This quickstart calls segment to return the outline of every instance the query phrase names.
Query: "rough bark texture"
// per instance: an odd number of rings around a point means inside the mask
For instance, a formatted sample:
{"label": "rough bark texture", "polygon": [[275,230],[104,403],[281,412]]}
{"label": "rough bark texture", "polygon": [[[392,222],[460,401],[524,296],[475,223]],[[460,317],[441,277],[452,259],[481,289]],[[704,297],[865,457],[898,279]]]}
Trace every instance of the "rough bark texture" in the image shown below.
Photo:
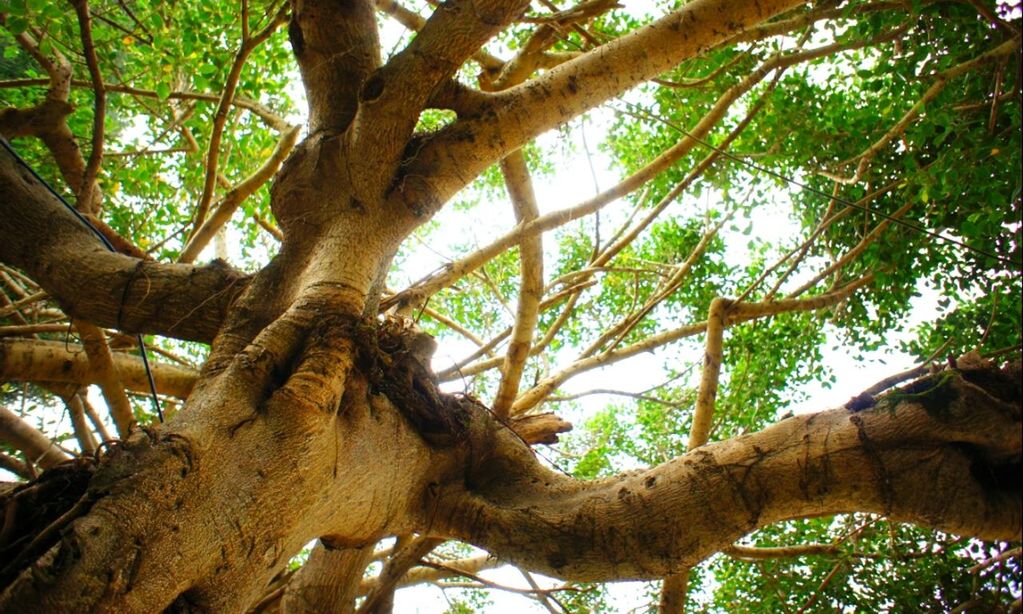
{"label": "rough bark texture", "polygon": [[[0,157],[0,259],[25,271],[73,316],[103,326],[213,343],[184,409],[159,429],[139,430],[104,454],[97,467],[66,469],[64,508],[19,525],[35,537],[5,543],[0,611],[66,612],[243,611],[258,602],[299,612],[351,607],[367,548],[386,535],[463,539],[531,569],[579,580],[656,578],[690,566],[751,530],[782,519],[848,511],[868,511],[982,538],[1020,538],[1020,367],[1001,372],[992,366],[932,377],[861,412],[839,409],[787,420],[760,433],[706,446],[654,469],[596,482],[578,482],[543,469],[521,438],[473,399],[440,394],[428,366],[433,347],[413,326],[374,317],[384,272],[402,240],[478,173],[539,134],[800,2],[793,0],[695,0],[667,17],[500,94],[475,94],[462,101],[458,121],[428,138],[413,133],[417,117],[430,100],[451,89],[451,76],[484,42],[522,14],[527,2],[449,1],[435,10],[408,47],[382,66],[371,2],[297,0],[289,32],[310,102],[310,133],[277,173],[270,203],[284,237],[278,257],[250,279],[217,262],[206,266],[163,264],[110,252],[6,151]],[[318,536],[330,542],[274,601],[264,593],[294,554]],[[557,419],[521,422],[529,441],[545,441],[567,427]],[[43,482],[19,487],[1,503],[28,502]],[[70,364],[53,381],[89,381]]]}
{"label": "rough bark texture", "polygon": [[546,469],[512,442],[469,477],[469,493],[457,488],[439,497],[447,512],[442,524],[452,535],[498,553],[506,553],[523,566],[559,577],[585,581],[659,577],[687,568],[753,530],[783,519],[862,511],[987,539],[1020,539],[1023,523],[1020,364],[1001,370],[988,367],[928,377],[881,399],[875,407],[859,412],[842,408],[788,419],[758,433],[708,445],[655,468],[594,483],[581,483]]}
{"label": "rough bark texture", "polygon": [[4,149],[0,149],[0,237],[0,260],[23,270],[62,305],[71,316],[124,331],[154,333],[181,339],[210,342],[220,327],[228,307],[247,281],[245,276],[219,261],[203,266],[164,264],[112,252],[48,190]]}

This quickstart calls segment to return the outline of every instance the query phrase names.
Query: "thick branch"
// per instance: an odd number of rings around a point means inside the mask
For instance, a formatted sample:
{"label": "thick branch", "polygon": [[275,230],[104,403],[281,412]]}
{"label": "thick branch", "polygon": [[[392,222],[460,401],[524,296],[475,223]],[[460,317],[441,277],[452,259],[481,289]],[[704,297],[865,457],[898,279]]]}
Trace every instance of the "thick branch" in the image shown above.
{"label": "thick branch", "polygon": [[[20,340],[0,340],[0,380],[8,381],[51,382],[73,383],[79,385],[97,384],[101,382],[100,374],[87,358],[83,347],[56,341]],[[150,365],[158,393],[183,398],[188,396],[197,378],[197,373],[191,369],[169,364],[150,361]],[[138,357],[120,352],[111,352],[112,366],[127,390],[143,393],[149,393],[148,380],[142,362]]]}
{"label": "thick branch", "polygon": [[156,263],[109,252],[87,228],[78,220],[37,180],[5,150],[0,149],[0,249],[0,261],[21,268],[62,305],[72,317],[128,332],[155,333],[181,339],[210,342],[218,330],[228,307],[247,282],[245,276],[219,261],[203,267]]}
{"label": "thick branch", "polygon": [[[888,40],[900,31],[893,31],[868,40],[828,45],[800,52],[774,56],[725,92],[693,127],[677,143],[660,154],[656,158],[609,189],[572,207],[551,212],[528,222],[521,222],[512,230],[490,244],[456,261],[447,264],[442,270],[423,279],[381,303],[384,309],[413,295],[428,297],[445,287],[449,286],[512,246],[532,235],[539,234],[598,211],[608,204],[636,190],[691,152],[697,145],[697,139],[704,139],[731,108],[733,103],[759,83],[773,71],[779,71],[798,63],[811,60],[844,50],[854,49]],[[644,229],[719,157],[724,149],[743,131],[765,102],[763,93],[743,118],[718,145],[716,149],[709,154],[675,187],[655,206],[645,218],[625,235],[613,243],[594,261],[593,265],[603,265],[632,241]],[[774,88],[777,78],[768,87],[768,91]]]}
{"label": "thick branch", "polygon": [[[497,160],[539,134],[555,127],[644,81],[651,79],[681,62],[725,41],[737,32],[801,3],[797,0],[771,0],[752,3],[741,0],[696,0],[663,18],[559,66],[541,76],[493,97],[490,105],[478,116],[457,121],[428,142],[409,166],[399,190],[401,199],[429,209],[438,207],[467,182]],[[420,177],[430,177],[427,185]]]}
{"label": "thick branch", "polygon": [[857,413],[842,409],[790,418],[759,433],[708,445],[653,469],[595,482],[579,482],[542,467],[523,446],[508,438],[467,482],[480,485],[467,491],[456,488],[441,497],[446,535],[469,541],[517,564],[558,577],[580,581],[660,577],[691,566],[753,530],[784,519],[861,511],[984,539],[1019,540],[1023,526],[1023,504],[1019,476],[1023,440],[1019,363],[1000,370],[991,366],[939,374],[891,394],[875,408]]}
{"label": "thick branch", "polygon": [[380,64],[380,49],[373,5],[367,0],[353,0],[344,4],[325,0],[298,0],[294,4],[289,33],[294,53],[300,68],[309,106],[309,133],[322,131],[341,133],[351,122],[357,107],[358,93],[364,81]]}
{"label": "thick branch", "polygon": [[12,411],[4,407],[0,407],[0,441],[4,441],[25,454],[28,459],[46,469],[68,459],[68,455],[59,449],[50,439]]}
{"label": "thick branch", "polygon": [[373,74],[364,84],[359,93],[359,105],[352,134],[351,172],[354,184],[366,190],[362,197],[380,197],[390,186],[393,175],[405,154],[406,145],[431,94],[440,84],[453,76],[460,66],[488,40],[519,16],[528,6],[528,0],[462,0],[443,4],[435,10],[409,45]]}
{"label": "thick branch", "polygon": [[358,548],[330,548],[320,541],[313,549],[305,565],[294,574],[284,588],[281,598],[281,611],[293,614],[331,612],[346,613],[354,611],[354,603],[360,587],[360,581],[367,566],[372,561],[373,549],[369,546]]}

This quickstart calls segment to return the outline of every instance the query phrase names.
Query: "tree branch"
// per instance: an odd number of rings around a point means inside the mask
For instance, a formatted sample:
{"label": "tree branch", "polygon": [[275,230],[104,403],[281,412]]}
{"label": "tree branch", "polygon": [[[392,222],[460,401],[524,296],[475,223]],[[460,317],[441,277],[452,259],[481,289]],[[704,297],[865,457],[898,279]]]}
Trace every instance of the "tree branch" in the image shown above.
{"label": "tree branch", "polygon": [[94,100],[91,151],[83,173],[81,184],[77,191],[76,203],[80,210],[93,214],[98,213],[101,200],[94,195],[98,173],[103,159],[106,107],[106,92],[92,36],[91,17],[87,0],[70,0],[76,13],[82,47],[91,80]]}
{"label": "tree branch", "polygon": [[0,406],[0,441],[4,441],[25,454],[29,460],[45,469],[52,467],[70,458],[45,435],[33,427],[29,423],[7,408]]}
{"label": "tree branch", "polygon": [[183,249],[178,260],[183,263],[192,263],[218,231],[228,222],[241,203],[272,178],[296,144],[300,131],[299,126],[291,126],[281,137],[272,153],[253,173],[231,188],[217,204],[212,213],[194,232]]}
{"label": "tree branch", "polygon": [[92,373],[97,380],[116,428],[122,440],[127,438],[136,422],[134,418],[133,412],[119,375],[114,365],[113,358],[104,333],[100,328],[91,323],[79,321],[74,324],[81,338]]}
{"label": "tree branch", "polygon": [[172,337],[209,343],[219,329],[228,307],[247,282],[247,277],[219,261],[203,267],[158,263],[109,252],[84,225],[4,149],[0,149],[0,233],[5,239],[0,245],[0,261],[21,268],[62,305],[72,317],[131,333],[154,333]]}
{"label": "tree branch", "polygon": [[204,183],[193,221],[193,238],[203,224],[211,202],[216,181],[221,140],[231,104],[244,66],[250,54],[282,25],[286,20],[288,12],[288,3],[283,3],[268,25],[252,36],[243,38],[227,76],[214,117],[206,158]]}
{"label": "tree branch", "polygon": [[[659,20],[565,63],[537,78],[493,96],[479,116],[460,119],[431,138],[404,171],[395,196],[410,206],[416,205],[430,211],[435,210],[470,180],[490,165],[539,134],[555,127],[644,81],[651,79],[681,62],[721,43],[740,31],[801,3],[797,0],[771,0],[752,3],[735,0],[697,0]],[[429,176],[429,183],[419,178]]]}
{"label": "tree branch", "polygon": [[[360,188],[361,196],[370,201],[385,195],[400,164],[405,164],[406,148],[421,113],[434,89],[454,75],[458,68],[488,40],[521,15],[528,6],[528,0],[460,0],[440,5],[422,27],[409,45],[371,75],[362,86],[350,143],[352,150],[350,175],[354,185]],[[418,212],[421,207],[409,202],[408,210]]]}
{"label": "tree branch", "polygon": [[[511,411],[511,415],[519,415],[538,405],[555,389],[570,378],[580,373],[611,364],[640,353],[654,349],[683,338],[696,335],[705,332],[708,324],[704,321],[655,334],[622,348],[607,351],[598,355],[578,359],[567,367],[543,379],[517,399]],[[836,304],[846,299],[855,291],[873,280],[873,275],[868,275],[836,291],[809,298],[744,304],[741,311],[733,311],[726,324],[730,325],[766,316],[798,311],[811,311]]]}
{"label": "tree branch", "polygon": [[[15,381],[72,383],[80,386],[101,383],[101,375],[88,359],[82,346],[53,341],[0,339],[0,380]],[[150,362],[158,393],[183,398],[188,396],[199,374],[194,370],[166,363]],[[148,381],[143,364],[138,357],[120,352],[111,352],[111,365],[120,378],[121,383],[129,390],[142,393],[150,393]]]}
{"label": "tree branch", "polygon": [[688,568],[747,533],[781,520],[856,511],[883,514],[892,519],[986,539],[1017,540],[1023,527],[1023,504],[1018,477],[1022,449],[1020,364],[998,369],[992,366],[938,374],[890,394],[875,408],[857,413],[841,409],[790,418],[755,434],[707,445],[658,467],[593,482],[579,482],[541,466],[521,443],[507,436],[489,446],[492,452],[465,481],[478,487],[455,487],[440,496],[439,531],[509,557],[513,563],[560,578],[584,581],[656,578]]}
{"label": "tree branch", "polygon": [[[501,380],[491,409],[499,418],[506,418],[517,394],[524,367],[529,354],[539,314],[539,304],[544,290],[543,275],[543,257],[542,234],[537,234],[526,238],[520,243],[520,274],[521,280],[516,315],[503,367]],[[521,224],[530,222],[540,216],[532,184],[523,153],[521,149],[512,153],[501,161],[501,167],[509,195],[512,201],[517,223]]]}
{"label": "tree branch", "polygon": [[342,133],[352,121],[358,104],[358,93],[364,81],[380,64],[380,50],[373,4],[368,0],[354,0],[341,4],[327,0],[297,0],[294,4],[289,31],[289,38],[302,75],[309,107],[309,133],[314,134],[321,132]]}
{"label": "tree branch", "polygon": [[[608,204],[638,189],[692,151],[698,144],[696,139],[705,138],[725,115],[736,101],[774,71],[780,71],[793,65],[842,51],[854,49],[888,40],[899,34],[902,30],[895,30],[867,40],[833,44],[799,52],[775,56],[753,71],[737,84],[726,91],[678,143],[659,154],[656,158],[609,189],[577,205],[541,216],[530,222],[520,223],[512,230],[485,247],[456,261],[446,264],[440,271],[416,282],[406,289],[381,302],[381,309],[385,309],[414,295],[425,298],[452,284],[527,237],[545,232],[598,211]],[[715,150],[710,153],[650,211],[643,221],[618,240],[612,243],[593,263],[596,267],[605,264],[626,246],[711,165],[742,132],[763,106],[766,98],[763,94],[750,108],[742,120],[732,129]],[[768,92],[774,87],[781,72],[777,72]]]}

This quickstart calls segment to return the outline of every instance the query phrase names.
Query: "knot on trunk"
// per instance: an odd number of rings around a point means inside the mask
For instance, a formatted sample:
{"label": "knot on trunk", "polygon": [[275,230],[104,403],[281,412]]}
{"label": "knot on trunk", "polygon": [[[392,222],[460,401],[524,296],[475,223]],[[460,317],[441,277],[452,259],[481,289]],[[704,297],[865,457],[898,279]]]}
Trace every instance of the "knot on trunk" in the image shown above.
{"label": "knot on trunk", "polygon": [[355,338],[358,350],[357,365],[366,377],[373,391],[384,394],[429,444],[440,447],[456,445],[467,437],[471,414],[482,406],[469,396],[446,394],[439,389],[437,379],[430,367],[430,360],[437,344],[430,335],[421,331],[409,321],[397,318],[389,318],[377,325],[363,325],[355,328]]}

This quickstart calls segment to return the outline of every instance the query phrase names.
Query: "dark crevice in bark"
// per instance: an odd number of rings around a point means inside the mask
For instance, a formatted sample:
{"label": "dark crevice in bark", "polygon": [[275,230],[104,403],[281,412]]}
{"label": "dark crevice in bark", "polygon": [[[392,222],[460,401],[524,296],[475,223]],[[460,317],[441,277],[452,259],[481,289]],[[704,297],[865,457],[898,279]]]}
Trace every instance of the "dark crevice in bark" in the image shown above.
{"label": "dark crevice in bark", "polygon": [[[97,462],[92,457],[84,457],[63,463],[41,474],[36,480],[18,486],[13,490],[0,494],[0,508],[3,512],[0,527],[0,561],[5,561],[0,571],[0,591],[39,556],[57,543],[61,536],[60,530],[75,518],[87,512],[89,508],[86,493],[90,480],[96,470]],[[76,512],[68,517],[71,510]]]}
{"label": "dark crevice in bark", "polygon": [[453,395],[440,391],[437,380],[429,366],[436,344],[431,336],[416,329],[405,320],[387,319],[377,326],[365,324],[355,329],[357,344],[359,349],[357,365],[367,378],[373,391],[384,394],[429,444],[442,447],[456,445],[465,441],[472,413],[485,408],[472,397]]}

